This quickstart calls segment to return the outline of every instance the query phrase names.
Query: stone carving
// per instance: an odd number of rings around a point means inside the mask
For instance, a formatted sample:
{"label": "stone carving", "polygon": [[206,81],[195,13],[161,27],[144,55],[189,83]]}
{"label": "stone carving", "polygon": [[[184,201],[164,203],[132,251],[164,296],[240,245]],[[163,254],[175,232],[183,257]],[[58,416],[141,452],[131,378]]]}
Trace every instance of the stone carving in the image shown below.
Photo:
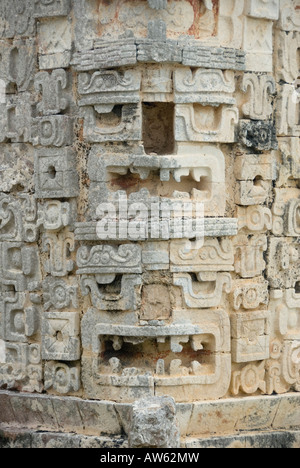
{"label": "stone carving", "polygon": [[176,118],[175,137],[176,141],[207,142],[212,142],[233,143],[235,140],[235,126],[238,122],[239,115],[237,107],[220,106],[219,108],[209,107],[205,107],[195,104],[178,104],[176,107]]}
{"label": "stone carving", "polygon": [[273,149],[277,149],[278,145],[276,135],[276,130],[273,122],[267,121],[261,121],[241,120],[239,123],[239,138],[241,143],[247,147],[255,149],[261,151],[267,151]]}
{"label": "stone carving", "polygon": [[66,147],[61,149],[37,149],[35,153],[35,181],[36,191],[35,196],[38,198],[67,198],[76,197],[78,194],[78,177],[76,169],[76,155],[71,148]]}
{"label": "stone carving", "polygon": [[235,163],[235,174],[238,181],[238,190],[236,194],[236,202],[240,205],[255,205],[262,204],[265,202],[269,195],[272,183],[268,182],[276,179],[276,164],[274,158],[272,155],[262,155],[264,156],[251,155],[237,156]]}
{"label": "stone carving", "polygon": [[17,293],[13,296],[3,294],[0,301],[1,307],[2,322],[3,338],[8,341],[19,342],[26,342],[28,337],[32,337],[38,331],[39,325],[39,313],[36,307],[26,307],[25,304],[26,297],[25,293]]}
{"label": "stone carving", "polygon": [[114,70],[109,71],[97,71],[92,74],[86,73],[79,74],[78,86],[78,90],[82,97],[78,104],[82,106],[89,106],[87,105],[99,106],[105,104],[113,104],[138,103],[140,99],[139,93],[141,86],[141,72],[137,70],[128,70],[123,73],[120,73]]}
{"label": "stone carving", "polygon": [[78,306],[78,301],[77,296],[78,286],[73,283],[69,285],[63,280],[48,277],[44,280],[43,284],[44,302],[44,306],[45,310],[54,309],[59,309],[57,310],[68,308],[71,306],[76,309]]}
{"label": "stone carving", "polygon": [[[180,447],[180,431],[178,423],[176,419],[176,406],[173,399],[165,397],[155,398],[143,399],[135,403],[132,408],[129,435],[129,446],[132,448],[154,447],[161,448],[173,448]],[[150,6],[152,0],[149,0]]]}
{"label": "stone carving", "polygon": [[300,280],[299,275],[299,248],[297,243],[292,238],[272,237],[269,242],[268,253],[267,273],[267,277],[272,288],[277,289],[283,288],[284,289],[294,288],[297,282]]}
{"label": "stone carving", "polygon": [[72,51],[72,24],[68,17],[57,16],[54,18],[44,19],[38,23],[38,38],[39,66],[40,70],[46,70],[68,68],[70,64]]}
{"label": "stone carving", "polygon": [[245,13],[249,16],[256,18],[261,18],[273,20],[278,20],[279,16],[279,0],[266,0],[268,1],[260,0],[246,0],[246,9]]}
{"label": "stone carving", "polygon": [[167,0],[148,0],[148,3],[151,8],[159,10],[162,9],[166,8],[167,4]]}
{"label": "stone carving", "polygon": [[0,103],[1,114],[0,121],[0,142],[2,143],[10,141],[17,143],[26,143],[31,141],[31,119],[33,115],[33,103],[31,95],[27,92],[25,92],[18,95],[10,95]]}
{"label": "stone carving", "polygon": [[[183,435],[199,436],[199,401],[225,399],[208,405],[210,409],[226,406],[228,397],[252,396],[244,405],[255,404],[257,396],[300,392],[300,79],[299,75],[300,15],[299,0],[0,0],[0,391],[44,393],[38,400],[44,409],[50,393],[60,432],[76,433],[84,427],[83,447],[90,427],[99,436],[95,421],[104,420],[105,438],[98,443],[111,446],[117,443],[109,434],[118,434],[122,423],[122,446],[127,444],[125,434],[129,434],[130,446],[180,446],[173,401],[180,404],[177,409]],[[282,427],[276,401],[264,396],[274,430]],[[13,413],[23,422],[23,415],[19,412],[25,397],[16,393],[11,396]],[[253,421],[244,417],[231,426],[253,435]],[[37,399],[31,395],[25,398],[38,421]],[[219,419],[216,430],[231,427],[228,417]],[[282,408],[298,397],[288,394]],[[70,403],[78,414],[69,418]],[[4,404],[4,421],[11,408]],[[130,428],[131,403],[135,413]],[[199,443],[196,439],[184,443],[195,446]],[[30,434],[30,445],[38,437]],[[39,417],[46,422],[46,412]]]}
{"label": "stone carving", "polygon": [[39,18],[54,17],[61,16],[65,16],[69,14],[71,8],[71,4],[70,0],[35,0],[34,17]]}
{"label": "stone carving", "polygon": [[238,280],[234,281],[232,289],[233,293],[231,294],[232,298],[233,308],[237,311],[241,308],[248,310],[251,309],[257,309],[261,303],[267,305],[269,297],[268,290],[268,282],[259,277],[252,280]]}
{"label": "stone carving", "polygon": [[42,330],[42,341],[43,345],[42,350],[42,355],[43,359],[51,361],[53,360],[62,361],[77,361],[80,357],[79,321],[79,314],[76,312],[48,312],[43,315]]}
{"label": "stone carving", "polygon": [[114,284],[116,281],[116,275],[112,274],[104,275],[100,274],[94,275],[82,275],[81,280],[81,286],[82,294],[85,296],[90,293],[93,306],[101,310],[117,311],[137,310],[140,300],[140,287],[142,283],[141,276],[137,275],[124,274],[122,276],[120,289],[115,292],[111,291],[109,286]]}
{"label": "stone carving", "polygon": [[270,101],[270,95],[274,95],[276,92],[276,87],[274,78],[272,76],[262,75],[259,76],[254,74],[244,74],[243,80],[241,88],[245,94],[249,88],[250,92],[250,98],[248,102],[243,107],[244,115],[248,117],[253,120],[267,120],[271,115],[273,111],[272,105]]}
{"label": "stone carving", "polygon": [[193,103],[197,103],[210,105],[223,104],[235,104],[236,102],[233,96],[235,90],[234,73],[231,71],[223,72],[220,70],[207,70],[197,69],[196,73],[190,69],[186,70],[182,68],[179,68],[175,70],[174,82],[175,92],[175,102],[180,104]]}
{"label": "stone carving", "polygon": [[65,111],[68,105],[68,100],[63,96],[63,92],[67,87],[68,81],[67,74],[64,69],[55,70],[50,74],[47,72],[41,72],[36,75],[34,80],[35,86],[36,91],[41,91],[42,97],[42,101],[38,103],[37,108],[40,113],[45,116],[58,114],[62,111]]}
{"label": "stone carving", "polygon": [[[198,282],[193,282],[190,273],[174,273],[174,285],[181,287],[185,304],[188,307],[197,309],[198,308],[206,308],[219,306],[222,300],[223,289],[228,294],[231,290],[231,275],[228,273],[200,272],[197,275]],[[194,285],[197,285],[197,292],[194,291]],[[207,292],[207,285],[209,285],[209,292]],[[216,284],[211,288],[211,283]]]}
{"label": "stone carving", "polygon": [[273,61],[273,24],[272,20],[253,18],[249,16],[244,19],[244,50],[246,53],[246,67],[247,71],[272,73]]}
{"label": "stone carving", "polygon": [[43,377],[41,353],[41,346],[38,344],[16,343],[11,343],[5,342],[5,363],[0,365],[0,388],[4,387],[12,390],[16,390],[33,393],[35,392],[42,393],[43,389]]}
{"label": "stone carving", "polygon": [[7,0],[1,1],[0,10],[1,14],[0,15],[1,19],[0,26],[0,37],[7,38],[11,39],[18,36],[27,37],[32,37],[35,33],[35,22],[33,16],[33,11],[34,5],[32,0],[25,0],[21,6],[18,2]]}
{"label": "stone carving", "polygon": [[[230,364],[228,352],[230,347],[229,326],[227,314],[223,310],[205,309],[197,312],[198,324],[193,326],[188,323],[175,324],[170,326],[145,326],[141,327],[122,325],[108,325],[101,323],[97,323],[97,313],[94,309],[90,309],[83,319],[82,327],[83,333],[82,339],[84,349],[90,353],[84,354],[83,375],[83,380],[90,397],[110,395],[119,400],[126,396],[127,400],[132,401],[135,395],[141,397],[154,395],[154,384],[157,390],[156,394],[161,395],[165,394],[176,395],[180,402],[186,397],[180,395],[179,387],[184,385],[186,392],[195,392],[203,398],[209,388],[215,395],[224,395],[229,387],[229,383],[227,371]],[[150,350],[157,346],[165,350],[166,355],[170,355],[171,360],[170,364],[162,359],[158,361],[156,366],[150,367],[141,366],[138,357],[144,345]],[[208,366],[199,366],[199,361],[193,361],[190,368],[184,366],[182,362],[186,348],[185,343],[189,343],[196,356],[200,358],[203,348],[212,350],[215,358]],[[131,358],[126,367],[122,364],[126,343],[138,346],[137,353],[131,354]],[[98,362],[99,353],[103,353],[107,349],[113,349],[112,358],[106,363],[101,361],[99,368],[92,363]],[[169,346],[165,347],[167,336],[170,341]],[[222,327],[217,326],[222,322]],[[202,322],[201,317],[205,318]],[[92,349],[92,358],[90,354]]]}
{"label": "stone carving", "polygon": [[170,245],[170,250],[171,272],[186,272],[229,271],[233,271],[234,255],[234,251],[232,243],[230,240],[206,239],[203,247],[199,249],[191,249],[190,251],[186,251],[186,244],[182,241],[172,241]]}
{"label": "stone carving", "polygon": [[258,206],[240,207],[240,205],[237,209],[237,217],[239,221],[239,229],[252,234],[261,232],[262,233],[272,229],[273,221],[272,211],[268,208],[263,206]]}
{"label": "stone carving", "polygon": [[263,254],[267,249],[267,237],[263,235],[255,235],[250,239],[244,235],[239,235],[236,239],[235,244],[236,248],[235,271],[243,278],[252,278],[261,275],[265,268],[266,264],[264,260]]}
{"label": "stone carving", "polygon": [[41,275],[39,259],[37,246],[33,245],[29,246],[21,242],[0,242],[0,256],[1,260],[0,265],[0,282],[1,288],[13,287],[16,292],[34,291],[34,290],[38,289],[41,281]]}
{"label": "stone carving", "polygon": [[286,32],[279,31],[275,34],[277,34],[277,54],[276,58],[277,70],[277,74],[278,80],[283,79],[286,83],[291,84],[297,80],[299,72],[298,67],[298,61],[297,59],[300,47],[300,34],[296,32],[291,32],[287,34]]}
{"label": "stone carving", "polygon": [[269,358],[270,324],[269,326],[270,314],[268,311],[254,311],[256,312],[238,313],[232,314],[231,321],[232,345],[232,357],[234,361],[239,363],[263,360]]}
{"label": "stone carving", "polygon": [[45,390],[52,389],[61,394],[67,394],[73,392],[77,392],[80,388],[80,371],[78,366],[70,365],[60,362],[49,361],[45,365],[44,377],[45,381]]}
{"label": "stone carving", "polygon": [[32,120],[31,135],[31,140],[34,145],[51,146],[60,147],[72,145],[74,138],[74,120],[67,116],[55,115],[57,116],[52,116],[36,118]]}
{"label": "stone carving", "polygon": [[0,76],[4,81],[6,85],[6,92],[8,93],[11,88],[15,85],[19,92],[23,92],[28,91],[33,80],[35,68],[35,61],[36,57],[35,50],[35,41],[32,39],[15,39],[12,44],[8,41],[4,40],[0,41],[0,54],[2,59],[0,66]]}
{"label": "stone carving", "polygon": [[118,247],[107,245],[101,245],[93,247],[81,247],[78,251],[77,258],[78,274],[96,274],[100,275],[113,274],[130,274],[134,273],[137,274],[142,273],[141,262],[141,248],[137,245],[130,244],[126,245],[122,245]]}
{"label": "stone carving", "polygon": [[284,136],[300,136],[299,112],[300,100],[299,94],[295,91],[295,87],[288,84],[284,84],[281,88],[280,95],[279,95],[277,112],[278,118],[278,134]]}
{"label": "stone carving", "polygon": [[66,229],[57,233],[53,232],[49,232],[43,235],[43,252],[49,252],[49,260],[44,261],[44,267],[47,273],[49,273],[53,276],[58,277],[62,277],[68,275],[68,273],[72,271],[74,267],[74,261],[70,259],[70,253],[74,251],[75,244],[74,239],[74,235]]}

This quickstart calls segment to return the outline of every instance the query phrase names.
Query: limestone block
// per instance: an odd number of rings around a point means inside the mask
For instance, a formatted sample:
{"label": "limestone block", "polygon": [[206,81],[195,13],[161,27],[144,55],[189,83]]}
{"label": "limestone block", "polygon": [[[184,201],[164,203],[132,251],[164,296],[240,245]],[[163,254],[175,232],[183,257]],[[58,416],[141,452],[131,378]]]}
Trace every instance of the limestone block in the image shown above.
{"label": "limestone block", "polygon": [[287,32],[292,31],[300,31],[300,14],[297,8],[297,0],[282,0],[280,3],[280,18],[279,25],[280,29]]}
{"label": "limestone block", "polygon": [[0,242],[0,256],[1,260],[0,265],[0,281],[1,287],[13,286],[16,292],[34,291],[39,287],[41,280],[41,275],[39,259],[37,245],[31,245],[29,246],[21,242]]}
{"label": "limestone block", "polygon": [[74,119],[64,115],[40,117],[32,119],[31,140],[34,145],[61,147],[72,145],[74,138]]}
{"label": "limestone block", "polygon": [[135,39],[131,38],[126,39],[114,40],[101,40],[95,41],[94,48],[93,50],[74,53],[71,63],[78,71],[86,71],[103,69],[126,66],[131,66],[137,64],[137,56]]}
{"label": "limestone block", "polygon": [[165,9],[167,6],[167,0],[148,0],[148,3],[151,9],[152,8],[158,10]]}
{"label": "limestone block", "polygon": [[43,288],[44,308],[46,311],[52,308],[52,309],[59,310],[72,307],[76,309],[78,306],[78,297],[77,299],[78,288],[77,284],[73,280],[69,285],[65,280],[48,277],[43,282]]}
{"label": "limestone block", "polygon": [[[230,382],[230,331],[228,315],[221,310],[195,310],[198,324],[192,325],[189,319],[170,325],[149,325],[140,327],[124,325],[108,325],[97,321],[96,312],[91,308],[82,320],[82,341],[85,351],[83,361],[83,386],[90,397],[112,395],[118,401],[133,401],[135,395],[154,395],[154,383],[159,395],[168,394],[174,397],[178,401],[183,401],[187,398],[182,394],[182,389],[199,398],[219,398],[227,392]],[[200,365],[199,361],[189,362],[190,369],[184,363],[184,356],[190,346],[200,360],[202,349],[211,350],[213,357],[209,363]],[[100,365],[97,369],[92,362],[99,362],[99,355],[107,349],[113,349],[112,356],[108,363],[100,361]],[[151,356],[156,356],[160,349],[169,358],[168,360],[152,360],[158,364],[153,366]],[[143,352],[146,348],[149,361],[145,362],[139,359]],[[178,317],[190,317],[189,312],[181,310]],[[126,352],[126,365],[123,357]]]}
{"label": "limestone block", "polygon": [[249,16],[256,18],[261,18],[275,20],[279,20],[279,6],[280,0],[269,0],[266,2],[263,0],[246,0],[245,13]]}
{"label": "limestone block", "polygon": [[276,87],[274,78],[269,75],[257,75],[253,73],[244,74],[241,86],[242,91],[249,95],[248,102],[242,106],[244,115],[252,120],[268,120],[273,112],[273,108],[270,96],[276,94]]}
{"label": "limestone block", "polygon": [[167,40],[166,35],[166,24],[161,20],[155,20],[153,21],[149,21],[148,26],[148,35],[147,39],[142,39],[137,41],[137,59],[139,62],[156,63],[182,63],[182,49],[176,40]]}
{"label": "limestone block", "polygon": [[6,83],[6,91],[8,94],[10,90],[14,85],[19,92],[23,92],[28,91],[33,81],[36,64],[36,50],[35,52],[36,45],[34,39],[16,39],[12,41],[4,40],[0,40],[0,51],[2,59],[0,66],[0,78]]}
{"label": "limestone block", "polygon": [[36,221],[37,209],[35,201],[31,195],[25,193],[16,197],[5,194],[0,194],[0,217],[1,221],[0,236],[0,241],[17,242],[35,242],[37,239],[37,233],[38,229],[36,225]]}
{"label": "limestone block", "polygon": [[169,246],[169,242],[148,242],[143,245],[142,254],[142,262],[145,269],[151,271],[165,270],[169,270],[170,263]]}
{"label": "limestone block", "polygon": [[203,308],[217,307],[221,304],[223,292],[230,293],[232,288],[232,282],[230,273],[202,272],[197,273],[197,281],[192,281],[192,276],[188,273],[174,273],[174,285],[181,288],[184,302],[187,307],[196,309]]}
{"label": "limestone block", "polygon": [[183,65],[194,67],[209,68],[207,69],[237,70],[241,71],[245,70],[245,52],[236,49],[226,48],[218,48],[206,47],[196,42],[191,42],[183,46],[183,59],[182,61]]}
{"label": "limestone block", "polygon": [[243,48],[246,53],[246,70],[254,72],[263,72],[272,73],[273,69],[273,59],[272,55],[273,49],[273,22],[270,20],[246,17],[244,21],[244,33]]}
{"label": "limestone block", "polygon": [[43,252],[49,252],[49,259],[45,260],[44,265],[45,271],[53,276],[58,277],[62,277],[67,275],[73,270],[74,266],[74,261],[70,257],[70,253],[74,251],[75,247],[74,234],[69,232],[68,228],[66,228],[58,233],[52,232],[48,232],[44,234],[42,238],[42,242]]}
{"label": "limestone block", "polygon": [[234,73],[232,71],[210,70],[197,69],[196,71],[192,71],[191,69],[179,68],[175,70],[174,81],[174,102],[179,104],[196,103],[210,105],[231,104],[235,104],[236,102],[233,96],[235,89]]}
{"label": "limestone block", "polygon": [[170,252],[171,272],[208,272],[233,271],[234,255],[234,251],[232,241],[228,239],[206,239],[203,247],[199,249],[194,249],[186,250],[186,243],[182,241],[171,241],[170,246]]}
{"label": "limestone block", "polygon": [[175,140],[178,141],[205,142],[210,142],[231,143],[235,142],[235,126],[238,122],[239,116],[238,108],[223,105],[216,108],[211,106],[206,107],[199,104],[177,104],[175,110],[176,114],[175,119]]}
{"label": "limestone block", "polygon": [[13,38],[17,36],[28,37],[32,37],[35,33],[35,21],[33,17],[34,8],[34,4],[33,0],[24,0],[21,8],[18,2],[12,2],[9,0],[5,0],[1,2],[0,9],[0,37],[7,38]]}
{"label": "limestone block", "polygon": [[293,84],[297,80],[299,71],[298,66],[298,55],[300,47],[300,32],[293,32],[287,33],[283,31],[276,31],[276,53],[275,57],[276,61],[276,76],[278,81],[283,80],[289,84]]}
{"label": "limestone block", "polygon": [[268,282],[261,277],[256,277],[258,278],[243,280],[236,280],[233,282],[232,293],[230,296],[231,302],[235,311],[237,311],[241,308],[246,310],[253,309],[258,309],[260,305],[267,305],[269,301]]}
{"label": "limestone block", "polygon": [[52,0],[48,1],[40,0],[35,0],[34,17],[39,18],[66,16],[69,14],[71,8],[71,4],[70,0]]}
{"label": "limestone block", "polygon": [[17,95],[8,95],[0,105],[1,114],[0,121],[0,141],[1,143],[9,141],[16,143],[27,143],[31,141],[31,119],[33,115],[33,99],[29,92],[25,92]]}
{"label": "limestone block", "polygon": [[[66,68],[70,65],[72,46],[72,24],[69,19],[60,17],[60,15],[54,15],[56,18],[44,20],[38,24],[38,36],[39,68],[43,70]],[[64,7],[61,2],[61,7]]]}
{"label": "limestone block", "polygon": [[129,448],[136,448],[153,447],[158,448],[180,448],[180,431],[178,423],[176,419],[176,408],[174,400],[168,397],[153,398],[143,399],[138,401],[133,404],[130,422],[129,437]]}
{"label": "limestone block", "polygon": [[295,137],[288,137],[284,138],[280,137],[278,140],[279,142],[279,146],[281,159],[280,176],[276,186],[285,186],[289,179],[296,179],[296,180],[300,178],[299,159],[300,151],[300,147],[299,138]]}
{"label": "limestone block", "polygon": [[272,312],[272,319],[271,324],[273,337],[282,338],[285,340],[299,340],[300,336],[300,302],[299,293],[296,292],[295,288],[290,288],[285,290],[271,290],[270,299],[270,309]]}
{"label": "limestone block", "polygon": [[241,370],[233,372],[232,381],[230,390],[233,395],[238,395],[240,391],[245,394],[250,395],[255,393],[260,390],[262,393],[266,393],[267,386],[265,380],[265,375],[264,362],[258,364],[252,363],[244,366]]}
{"label": "limestone block", "polygon": [[285,189],[274,189],[275,194],[275,198],[274,203],[272,209],[273,215],[273,228],[272,230],[274,235],[280,236],[284,235],[290,237],[298,237],[300,232],[300,228],[298,216],[299,208],[299,202],[300,190],[293,188]]}
{"label": "limestone block", "polygon": [[298,244],[291,238],[273,237],[275,238],[270,238],[267,257],[267,279],[269,280],[271,287],[276,289],[285,288],[294,288],[299,279],[299,251]]}
{"label": "limestone block", "polygon": [[162,64],[160,65],[144,65],[142,75],[142,98],[143,102],[172,102],[173,98],[173,71],[169,64]]}
{"label": "limestone block", "polygon": [[161,284],[152,284],[148,285],[144,285],[142,289],[142,304],[141,308],[140,317],[143,320],[168,320],[172,315],[172,309],[171,296],[170,291],[167,285]]}
{"label": "limestone block", "polygon": [[243,35],[243,21],[244,3],[238,0],[234,0],[230,2],[221,0],[219,7],[218,32],[218,39],[220,40],[220,44],[224,47],[233,47],[237,49],[240,49],[242,45]]}
{"label": "limestone block", "polygon": [[16,186],[23,186],[23,191],[27,193],[33,189],[34,156],[32,146],[25,144],[1,144],[0,165],[0,191],[7,193],[11,191]]}
{"label": "limestone block", "polygon": [[42,355],[43,359],[51,361],[53,360],[58,361],[75,361],[80,359],[80,340],[79,335],[80,321],[78,312],[48,312],[43,315],[42,330],[42,341],[43,345],[42,350]]}
{"label": "limestone block", "polygon": [[39,344],[17,343],[13,343],[5,342],[5,362],[0,365],[0,386],[9,389],[33,393],[33,392],[42,393],[43,389],[42,363],[41,360],[41,347]]}
{"label": "limestone block", "polygon": [[47,201],[42,204],[40,202],[38,205],[38,217],[37,222],[38,226],[42,225],[45,230],[54,232],[58,232],[64,228],[68,226],[72,226],[74,222],[76,209],[76,204],[72,203],[72,201],[68,202],[61,202],[57,200],[50,200],[52,201]]}
{"label": "limestone block", "polygon": [[264,253],[267,249],[267,237],[264,235],[255,235],[250,239],[245,235],[240,235],[235,238],[234,242],[236,251],[235,262],[235,271],[243,278],[252,278],[256,276],[260,276],[264,270],[266,266],[266,262],[264,260]]}
{"label": "limestone block", "polygon": [[233,362],[249,362],[263,360],[269,358],[270,328],[270,311],[250,311],[246,313],[235,313],[231,315],[232,356]]}
{"label": "limestone block", "polygon": [[255,149],[261,151],[267,151],[271,149],[277,149],[278,145],[276,135],[276,129],[272,121],[262,121],[240,120],[238,134],[240,142],[247,147]]}
{"label": "limestone block", "polygon": [[80,380],[80,369],[78,365],[67,364],[60,362],[50,361],[45,364],[44,376],[45,382],[45,389],[47,390],[52,389],[61,394],[67,394],[73,392],[77,392],[80,388],[81,385]]}
{"label": "limestone block", "polygon": [[264,206],[253,206],[245,207],[237,206],[237,214],[239,229],[250,234],[260,233],[264,233],[271,230],[273,225],[273,217],[272,213],[270,209]]}
{"label": "limestone block", "polygon": [[237,180],[241,180],[245,181],[254,180],[257,176],[264,180],[276,180],[277,171],[276,162],[274,154],[265,154],[261,155],[249,154],[235,157],[234,170]]}
{"label": "limestone block", "polygon": [[82,112],[84,117],[84,136],[89,143],[98,143],[114,141],[134,141],[141,140],[142,136],[141,109],[139,104],[124,104],[119,105],[109,104],[105,104],[92,107],[84,107]]}
{"label": "limestone block", "polygon": [[2,319],[2,323],[3,339],[8,341],[19,342],[27,342],[27,338],[35,335],[39,328],[39,311],[35,306],[29,307],[29,303],[25,304],[26,300],[26,293],[17,293],[14,295],[7,294],[1,294],[0,307]]}
{"label": "limestone block", "polygon": [[[117,161],[115,155],[105,154],[96,147],[90,155],[88,169],[91,180],[96,182],[95,191],[91,196],[91,200],[97,211],[97,201],[114,203],[114,197],[117,193],[112,195],[110,191],[116,186],[122,175],[126,175],[128,171],[139,175],[140,181],[136,180],[141,187],[144,180],[146,188],[154,174],[159,170],[158,189],[164,181],[164,190],[156,200],[145,192],[145,200],[141,199],[141,194],[135,198],[133,192],[129,197],[127,210],[130,211],[130,197],[133,203],[142,202],[148,207],[150,214],[151,204],[162,202],[177,202],[186,201],[203,203],[204,211],[207,216],[223,216],[225,212],[225,199],[223,195],[225,188],[225,158],[221,150],[207,145],[190,145],[179,144],[177,150],[177,155],[159,157],[146,155],[139,155],[131,156],[120,154]],[[192,177],[192,182],[183,186],[182,177]],[[101,185],[99,182],[106,182]]]}
{"label": "limestone block", "polygon": [[80,73],[78,76],[78,91],[81,96],[79,103],[80,106],[96,106],[106,104],[126,104],[137,103],[140,101],[141,75],[141,71],[132,69],[121,72],[113,70],[98,71],[91,74],[89,73]]}
{"label": "limestone block", "polygon": [[270,195],[271,185],[268,181],[276,180],[277,169],[275,160],[273,154],[267,155],[265,154],[260,156],[254,155],[249,155],[237,156],[234,167],[235,175],[238,181],[237,187],[237,191],[235,199],[237,204],[244,205],[255,205],[264,203],[269,195]]}
{"label": "limestone block", "polygon": [[100,245],[93,247],[84,246],[79,248],[77,254],[77,265],[78,267],[77,274],[94,274],[98,275],[117,274],[138,274],[142,273],[141,256],[141,248],[139,245],[129,244],[125,244],[118,247],[113,245]]}
{"label": "limestone block", "polygon": [[62,69],[53,70],[51,74],[47,72],[40,72],[36,74],[34,82],[36,91],[41,92],[42,98],[41,102],[37,103],[37,109],[42,115],[46,116],[58,114],[62,111],[65,111],[68,107],[68,99],[64,91],[68,85],[68,77],[66,71]]}
{"label": "limestone block", "polygon": [[92,305],[98,309],[112,311],[130,311],[137,310],[140,304],[141,288],[142,280],[140,275],[128,274],[123,274],[121,280],[114,274],[101,274],[87,275],[81,275],[80,281],[82,294],[85,296],[90,294]]}
{"label": "limestone block", "polygon": [[280,87],[280,91],[277,104],[277,127],[278,135],[283,136],[292,136],[296,137],[300,135],[299,113],[300,105],[300,96],[293,85],[285,84]]}
{"label": "limestone block", "polygon": [[[145,228],[139,235],[132,235],[128,230],[129,225],[126,221],[126,233],[124,233],[124,224],[118,222],[114,225],[118,234],[119,232],[119,238],[114,234],[111,236],[106,236],[105,240],[120,240],[133,241],[150,239],[154,241],[162,240],[164,241],[172,239],[186,239],[185,244],[187,240],[183,229],[184,229],[185,218],[177,218],[171,219],[172,223],[167,224],[161,219],[158,224],[154,226],[155,234],[152,235],[153,226],[149,228],[148,233]],[[238,232],[237,218],[204,218],[204,227],[205,237],[211,238],[235,236]],[[98,228],[98,222],[92,221],[89,222],[75,223],[75,236],[76,240],[89,241],[99,241]],[[196,222],[192,224],[192,239],[194,239],[194,235],[197,231],[197,224]],[[177,228],[179,224],[181,226],[181,230]],[[201,232],[203,232],[202,227],[202,220],[201,223]]]}
{"label": "limestone block", "polygon": [[35,194],[36,198],[67,198],[76,197],[78,194],[78,177],[76,169],[76,156],[74,152],[71,148],[65,147],[67,148],[56,149],[52,148],[38,149],[35,152]]}

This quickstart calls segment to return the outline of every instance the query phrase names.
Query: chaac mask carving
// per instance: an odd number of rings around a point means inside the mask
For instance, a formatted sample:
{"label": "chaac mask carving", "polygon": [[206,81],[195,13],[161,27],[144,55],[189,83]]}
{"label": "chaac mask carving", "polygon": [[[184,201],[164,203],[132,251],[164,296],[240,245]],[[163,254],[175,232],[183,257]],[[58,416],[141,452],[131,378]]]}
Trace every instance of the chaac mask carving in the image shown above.
{"label": "chaac mask carving", "polygon": [[[300,391],[300,330],[299,215],[300,102],[299,87],[300,12],[295,0],[198,0],[124,0],[107,2],[103,0],[23,0],[18,2],[2,0],[0,7],[0,147],[0,388],[130,403],[138,399],[168,395],[178,402]],[[202,238],[199,244],[194,209],[201,202],[203,209]],[[104,239],[99,237],[99,226],[115,226]],[[189,223],[193,230],[181,230]]]}

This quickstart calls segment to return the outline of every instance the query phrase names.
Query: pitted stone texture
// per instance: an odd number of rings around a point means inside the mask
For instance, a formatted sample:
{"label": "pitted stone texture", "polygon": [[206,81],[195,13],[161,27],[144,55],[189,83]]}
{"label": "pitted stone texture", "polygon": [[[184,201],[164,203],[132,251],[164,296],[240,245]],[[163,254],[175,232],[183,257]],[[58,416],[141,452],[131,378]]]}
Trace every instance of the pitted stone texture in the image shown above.
{"label": "pitted stone texture", "polygon": [[180,434],[178,424],[176,420],[176,408],[173,398],[161,397],[159,398],[152,398],[140,400],[134,404],[132,408],[130,429],[129,430],[129,444],[130,448],[176,448],[180,447]]}

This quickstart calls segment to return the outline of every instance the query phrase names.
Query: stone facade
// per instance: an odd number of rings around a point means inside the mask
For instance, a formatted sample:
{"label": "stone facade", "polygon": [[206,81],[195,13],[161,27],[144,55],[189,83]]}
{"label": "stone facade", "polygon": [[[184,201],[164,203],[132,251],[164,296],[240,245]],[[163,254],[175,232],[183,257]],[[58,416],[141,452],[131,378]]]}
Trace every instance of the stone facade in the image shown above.
{"label": "stone facade", "polygon": [[[281,401],[300,402],[300,189],[300,12],[298,0],[32,0],[0,1],[0,390],[0,436],[4,441],[15,438],[15,426],[26,427],[25,420],[14,420],[5,399],[17,402],[25,413],[31,398],[40,398],[40,404],[59,405],[62,395],[71,412],[62,413],[59,426],[41,423],[44,437],[20,432],[30,446],[57,445],[50,432],[78,432],[78,447],[101,443],[88,438],[100,434],[79,429],[69,413],[89,415],[94,407],[93,423],[107,413],[106,443],[111,447],[125,444],[116,411],[131,413],[132,433],[124,422],[130,443],[139,448],[163,439],[166,446],[179,446],[179,425],[182,438],[190,437],[186,447],[230,446],[237,428],[211,418],[216,442],[199,442],[210,433],[196,416],[198,406],[231,412],[250,399],[256,409]],[[268,424],[254,426],[278,441],[281,429],[290,432],[289,445],[300,445],[299,423],[275,425],[268,420]],[[182,211],[187,204],[194,209],[201,203],[203,242],[182,230],[186,219],[197,228],[195,216]],[[153,438],[141,434],[154,421]],[[237,445],[247,446],[251,438],[238,436]],[[254,425],[248,421],[241,430],[252,432]],[[150,224],[144,214],[155,213],[155,222]],[[159,418],[164,419],[164,435],[159,434]],[[106,226],[115,226],[101,237]],[[164,216],[174,210],[172,221]]]}

